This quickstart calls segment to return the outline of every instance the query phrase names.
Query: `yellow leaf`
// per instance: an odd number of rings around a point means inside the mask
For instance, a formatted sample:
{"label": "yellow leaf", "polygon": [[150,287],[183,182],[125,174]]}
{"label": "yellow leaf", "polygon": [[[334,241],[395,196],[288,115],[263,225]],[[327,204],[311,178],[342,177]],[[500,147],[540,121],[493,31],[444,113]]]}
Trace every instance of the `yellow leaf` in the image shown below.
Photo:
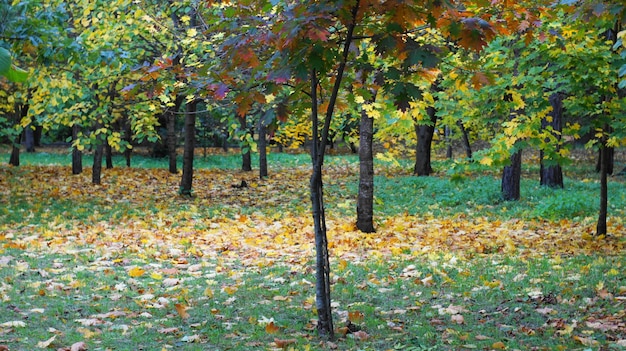
{"label": "yellow leaf", "polygon": [[499,341],[492,344],[492,348],[498,350],[502,350],[506,349],[506,345],[502,342]]}
{"label": "yellow leaf", "polygon": [[177,312],[182,319],[186,319],[190,317],[189,313],[187,312],[188,308],[182,304],[178,303],[174,305]]}
{"label": "yellow leaf", "polygon": [[134,278],[142,276],[145,272],[146,271],[139,267],[133,267],[133,268],[129,270],[128,275],[129,273],[129,276]]}
{"label": "yellow leaf", "polygon": [[154,273],[151,273],[150,277],[153,279],[158,280],[162,280],[163,278],[162,274],[161,274],[157,272],[152,272]]}

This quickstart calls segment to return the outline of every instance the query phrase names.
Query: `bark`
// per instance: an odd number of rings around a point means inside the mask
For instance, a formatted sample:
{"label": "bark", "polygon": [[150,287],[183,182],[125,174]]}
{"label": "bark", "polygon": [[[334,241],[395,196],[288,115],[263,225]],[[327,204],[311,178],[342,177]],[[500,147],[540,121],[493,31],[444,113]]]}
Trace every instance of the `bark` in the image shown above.
{"label": "bark", "polygon": [[259,152],[259,174],[260,180],[268,176],[267,161],[267,127],[264,122],[260,119],[259,124],[258,132],[259,136],[258,146]]}
{"label": "bark", "polygon": [[446,158],[448,159],[452,159],[453,155],[452,138],[451,139],[452,133],[451,129],[449,126],[445,126],[444,129],[444,133],[447,146],[446,149]]}
{"label": "bark", "polygon": [[92,175],[92,184],[97,185],[101,185],[101,177],[102,163],[104,151],[104,145],[102,141],[101,143],[96,146],[93,158]]}
{"label": "bark", "polygon": [[[542,119],[541,124],[542,129],[546,129],[548,127],[552,127],[552,133],[559,143],[561,139],[563,110],[562,95],[558,93],[554,93],[548,98],[553,109],[550,114],[551,118],[550,122],[546,119]],[[564,188],[562,168],[560,165],[546,165],[544,161],[544,153],[542,149],[540,152],[540,185],[555,188]],[[561,146],[557,144],[556,152],[558,152]]]}
{"label": "bark", "polygon": [[24,129],[24,141],[27,153],[33,153],[36,151],[35,148],[35,141],[34,132],[30,125]]}
{"label": "bark", "polygon": [[36,126],[34,132],[34,146],[37,147],[41,147],[41,140],[43,132],[43,127],[41,126]]}
{"label": "bark", "polygon": [[[603,147],[607,150],[604,151],[605,153],[606,171],[608,175],[612,175],[614,171],[614,159],[615,149],[612,147]],[[596,166],[596,172],[601,172],[602,152],[603,151],[599,150],[598,155]]]}
{"label": "bark", "polygon": [[313,70],[311,76],[312,122],[312,135],[311,154],[313,166],[312,174],[310,180],[310,191],[312,206],[312,211],[314,222],[314,227],[316,251],[316,305],[318,317],[317,329],[319,334],[332,339],[334,336],[334,331],[332,315],[330,291],[330,269],[327,233],[323,195],[322,167],[327,138],[322,137],[321,140],[318,133],[317,88],[317,73]]}
{"label": "bark", "polygon": [[502,196],[505,201],[515,201],[520,199],[521,168],[522,160],[522,152],[521,150],[514,153],[510,158],[511,164],[508,166],[504,167],[502,178],[501,189]]}
{"label": "bark", "polygon": [[[127,142],[130,147],[132,140],[132,132],[131,128],[130,123],[127,116],[125,116],[123,121],[124,135],[123,139]],[[124,156],[126,163],[126,167],[131,167],[131,159],[132,149],[128,146],[124,151]]]}
{"label": "bark", "polygon": [[[373,129],[374,121],[365,111],[361,111],[361,116],[359,134],[360,139],[359,146],[359,164],[360,168],[359,175],[359,186],[357,202],[357,220],[356,225],[359,230],[366,233],[371,233],[375,232],[373,220],[373,210],[374,178],[373,147]],[[375,94],[371,101],[375,101]]]}
{"label": "bark", "polygon": [[[167,112],[166,120],[167,128],[167,145],[169,161],[169,172],[173,174],[177,174],[177,141],[175,123],[176,125],[176,112],[178,112],[182,103],[184,99],[182,95],[177,95],[175,99],[173,110]],[[195,120],[194,122],[194,128],[195,126]]]}
{"label": "bark", "polygon": [[[73,147],[72,152],[72,174],[76,175],[82,173],[83,166],[82,165],[82,152],[75,147]],[[75,140],[74,141],[78,138],[78,134],[80,130],[80,126],[78,124],[74,124],[72,127],[72,140]]]}
{"label": "bark", "polygon": [[468,159],[472,159],[473,156],[468,134],[466,129],[465,128],[463,123],[459,120],[457,123],[462,133],[462,140],[465,152]]}
{"label": "bark", "polygon": [[183,159],[183,171],[180,186],[180,192],[182,195],[191,196],[193,177],[193,167],[195,144],[195,136],[196,106],[199,101],[195,100],[187,103],[185,118],[184,148]]}
{"label": "bark", "polygon": [[112,153],[112,148],[108,141],[105,141],[104,147],[105,149],[105,159],[106,167],[107,169],[111,169],[113,168]]}
{"label": "bark", "polygon": [[20,153],[21,135],[17,135],[19,136],[16,136],[16,140],[13,144],[12,146],[12,150],[9,161],[9,165],[13,166],[17,166],[16,167],[20,165]]}
{"label": "bark", "polygon": [[415,123],[415,130],[417,138],[416,155],[414,170],[414,174],[421,176],[429,176],[433,171],[431,164],[431,154],[432,142],[434,134],[436,121],[437,120],[435,107],[429,106],[427,109],[427,114],[430,120],[430,125],[423,125]]}
{"label": "bark", "polygon": [[[608,170],[610,162],[611,154],[610,148],[605,147],[606,143],[606,138],[603,138],[600,150],[600,183],[601,187],[600,192],[600,206],[598,219],[596,229],[596,235],[606,235],[607,233],[608,200]],[[610,127],[606,124],[604,127],[605,131]]]}
{"label": "bark", "polygon": [[[251,160],[251,152],[249,147],[248,147],[240,149],[242,150],[242,171],[243,171],[247,172],[252,171]],[[247,131],[247,124],[245,116],[241,117],[240,115],[238,118],[240,125],[241,129]]]}

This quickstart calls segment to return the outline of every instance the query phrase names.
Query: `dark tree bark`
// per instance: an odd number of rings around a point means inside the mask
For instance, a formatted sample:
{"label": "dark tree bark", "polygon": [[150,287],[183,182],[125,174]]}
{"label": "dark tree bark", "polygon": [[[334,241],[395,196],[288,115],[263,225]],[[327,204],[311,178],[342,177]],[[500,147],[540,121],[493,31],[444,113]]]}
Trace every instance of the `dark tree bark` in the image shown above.
{"label": "dark tree bark", "polygon": [[[123,136],[123,140],[128,143],[129,147],[131,145],[132,139],[132,132],[130,122],[128,119],[128,116],[125,115],[122,123],[124,130]],[[132,148],[128,147],[123,152],[127,167],[131,167],[131,160]]]}
{"label": "dark tree bark", "polygon": [[[359,164],[360,168],[359,175],[359,187],[357,201],[357,218],[356,225],[359,230],[366,233],[371,233],[375,232],[373,217],[374,179],[373,144],[373,130],[374,120],[363,110],[361,113],[359,136],[360,140],[359,145]],[[376,92],[374,92],[370,102],[375,101]]]}
{"label": "dark tree bark", "polygon": [[[560,142],[562,129],[563,105],[562,101],[563,97],[560,93],[554,93],[548,98],[553,109],[550,114],[551,118],[550,123],[546,118],[542,119],[541,124],[542,129],[546,129],[548,127],[552,127],[552,133],[556,139]],[[544,158],[544,153],[542,149],[540,152],[540,185],[547,186],[553,188],[564,188],[562,168],[560,165],[545,165]],[[561,148],[558,144],[556,151],[557,151]]]}
{"label": "dark tree bark", "polygon": [[24,129],[24,141],[27,153],[33,153],[36,151],[35,148],[35,141],[34,132],[30,125]]}
{"label": "dark tree bark", "polygon": [[112,148],[108,141],[106,141],[104,142],[105,154],[105,161],[106,167],[107,169],[111,169],[113,168],[112,153]]}
{"label": "dark tree bark", "polygon": [[444,129],[444,134],[447,146],[446,147],[446,158],[448,159],[452,159],[453,157],[452,137],[451,139],[452,133],[451,129],[449,126],[445,126]]}
{"label": "dark tree bark", "polygon": [[318,113],[317,109],[318,105],[317,96],[317,72],[313,69],[311,77],[312,121],[312,134],[311,153],[313,169],[310,181],[310,190],[314,223],[314,227],[316,250],[316,305],[318,317],[317,329],[320,335],[333,338],[334,333],[331,304],[330,289],[330,268],[327,233],[323,195],[322,169],[327,139],[323,130],[321,139],[318,130]]}
{"label": "dark tree bark", "polygon": [[259,121],[258,135],[259,134],[258,148],[259,152],[259,174],[260,180],[268,176],[267,159],[267,127],[261,118]]}
{"label": "dark tree bark", "polygon": [[[596,230],[596,235],[606,235],[607,233],[608,200],[608,170],[611,156],[611,151],[606,146],[606,137],[603,137],[601,141],[600,152],[600,183],[601,187],[600,192],[600,207]],[[605,124],[604,128],[605,132],[609,130],[609,126]]]}
{"label": "dark tree bark", "polygon": [[183,172],[180,187],[180,192],[182,195],[191,196],[193,177],[193,167],[195,144],[195,133],[196,111],[198,100],[195,100],[187,103],[185,118],[184,148],[183,159]]}
{"label": "dark tree bark", "polygon": [[[177,95],[174,102],[174,106],[172,110],[167,112],[166,118],[167,130],[167,145],[169,161],[169,172],[173,174],[177,174],[177,154],[176,147],[177,149],[176,124],[176,114],[180,109],[181,106],[184,99],[183,95]],[[194,118],[194,128],[195,126],[195,116]]]}
{"label": "dark tree bark", "polygon": [[505,201],[515,201],[520,199],[521,170],[522,158],[522,151],[520,150],[511,155],[510,159],[511,163],[509,166],[504,167],[502,178],[501,189],[502,196]]}
{"label": "dark tree bark", "polygon": [[[76,175],[82,173],[83,166],[82,165],[82,152],[75,147],[73,147],[72,152],[72,174]],[[72,127],[72,140],[74,141],[78,139],[78,134],[80,131],[80,125],[74,124]]]}
{"label": "dark tree bark", "polygon": [[435,107],[429,106],[426,111],[430,121],[430,125],[419,124],[415,123],[415,130],[417,138],[416,157],[414,169],[413,173],[419,176],[429,176],[433,171],[431,164],[431,154],[432,142],[434,134],[436,121],[437,120]]}
{"label": "dark tree bark", "polygon": [[41,140],[43,132],[43,127],[38,125],[38,126],[35,127],[34,134],[34,146],[37,147],[41,147]]}
{"label": "dark tree bark", "polygon": [[92,175],[92,184],[97,185],[101,185],[101,177],[102,165],[104,150],[104,141],[102,141],[96,146],[93,158]]}
{"label": "dark tree bark", "polygon": [[9,165],[17,167],[20,165],[20,150],[21,138],[21,134],[17,136],[16,135],[16,139],[12,146],[12,150],[9,161]]}
{"label": "dark tree bark", "polygon": [[[251,152],[249,147],[243,148],[242,146],[241,150],[242,154],[242,171],[243,171],[247,172],[252,171],[251,160]],[[247,134],[248,130],[247,123],[245,116],[239,116],[238,118],[240,125],[241,129],[246,131]]]}
{"label": "dark tree bark", "polygon": [[466,157],[471,160],[473,156],[472,150],[467,131],[464,126],[464,125],[460,119],[457,123],[462,133],[462,140],[464,148],[466,153]]}
{"label": "dark tree bark", "polygon": [[[606,171],[608,175],[612,175],[614,171],[614,159],[615,149],[612,147],[604,147],[606,150],[603,152],[605,153]],[[603,156],[602,155],[602,150],[599,150],[596,165],[596,172],[601,172],[601,164]]]}

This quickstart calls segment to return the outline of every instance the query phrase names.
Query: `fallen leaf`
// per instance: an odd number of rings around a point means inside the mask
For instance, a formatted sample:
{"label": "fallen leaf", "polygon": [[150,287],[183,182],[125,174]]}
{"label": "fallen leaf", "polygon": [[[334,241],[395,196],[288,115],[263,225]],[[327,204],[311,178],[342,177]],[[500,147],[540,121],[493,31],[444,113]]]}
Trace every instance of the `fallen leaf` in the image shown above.
{"label": "fallen leaf", "polygon": [[0,327],[26,327],[26,323],[22,321],[8,321],[10,322],[5,322],[1,324],[0,323]]}
{"label": "fallen leaf", "polygon": [[42,348],[47,348],[55,341],[56,337],[56,335],[52,336],[52,337],[45,341],[41,341],[37,343],[37,347]]}
{"label": "fallen leaf", "polygon": [[186,319],[190,317],[189,313],[187,312],[188,308],[182,304],[178,303],[177,302],[174,306],[177,312],[182,319]]}
{"label": "fallen leaf", "polygon": [[352,312],[348,312],[348,320],[354,323],[358,323],[363,321],[364,319],[364,315],[362,312],[358,311],[350,311]]}
{"label": "fallen leaf", "polygon": [[0,345],[0,351],[10,351],[10,350],[7,346],[3,345]]}
{"label": "fallen leaf", "polygon": [[598,341],[591,338],[587,338],[575,335],[574,334],[573,339],[581,343],[582,345],[587,346],[596,346],[600,343]]}
{"label": "fallen leaf", "polygon": [[463,316],[459,314],[456,314],[451,316],[451,321],[457,324],[464,324],[464,318]]}
{"label": "fallen leaf", "polygon": [[506,345],[502,342],[501,341],[493,343],[491,347],[494,349],[498,350],[502,350],[506,349]]}
{"label": "fallen leaf", "polygon": [[70,351],[85,351],[87,350],[87,346],[85,342],[77,342],[71,345],[73,346],[70,347]]}
{"label": "fallen leaf", "polygon": [[297,343],[297,340],[295,339],[279,339],[275,338],[274,341],[275,345],[279,348],[285,349],[287,346],[292,345]]}
{"label": "fallen leaf", "polygon": [[134,267],[130,269],[128,273],[130,277],[136,278],[142,276],[145,272],[146,271],[139,267]]}
{"label": "fallen leaf", "polygon": [[265,325],[265,331],[269,334],[275,334],[279,332],[280,328],[278,326],[277,327],[273,321],[271,321]]}
{"label": "fallen leaf", "polygon": [[351,334],[350,334],[353,338],[358,340],[365,341],[369,339],[370,337],[370,335],[364,331],[360,330],[362,331],[357,331]]}

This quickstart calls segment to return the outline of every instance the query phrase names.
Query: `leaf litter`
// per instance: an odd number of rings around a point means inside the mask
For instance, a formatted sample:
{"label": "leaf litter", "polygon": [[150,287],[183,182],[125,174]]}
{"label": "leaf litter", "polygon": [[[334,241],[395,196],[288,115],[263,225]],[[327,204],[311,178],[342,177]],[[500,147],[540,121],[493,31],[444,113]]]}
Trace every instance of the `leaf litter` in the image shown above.
{"label": "leaf litter", "polygon": [[[154,311],[165,311],[165,318],[178,320],[180,325],[155,324],[159,334],[175,336],[182,343],[207,343],[206,338],[196,332],[208,322],[195,320],[194,313],[199,303],[190,299],[187,284],[195,279],[206,279],[202,299],[214,299],[217,293],[225,298],[220,304],[214,304],[207,314],[227,325],[235,322],[223,311],[237,302],[239,290],[245,290],[247,272],[286,267],[292,272],[312,272],[311,260],[314,255],[312,220],[308,212],[308,167],[296,167],[279,172],[260,182],[252,174],[223,170],[196,170],[193,199],[177,196],[179,176],[152,169],[106,169],[102,187],[89,184],[90,173],[73,177],[66,166],[26,166],[19,169],[1,167],[2,184],[0,199],[9,205],[2,210],[11,219],[0,222],[0,267],[13,267],[17,273],[33,275],[29,286],[37,295],[51,297],[86,287],[89,279],[78,277],[81,271],[117,276],[121,267],[127,276],[112,286],[103,283],[92,288],[107,292],[112,305],[108,311],[75,318],[76,329],[86,340],[99,338],[103,332],[128,333],[134,326],[116,321],[137,319],[154,320]],[[442,218],[401,214],[378,219],[376,235],[359,233],[352,220],[329,212],[328,226],[330,248],[337,266],[335,284],[339,286],[349,279],[350,267],[371,262],[409,262],[441,256],[467,263],[476,258],[495,256],[529,260],[542,257],[560,258],[580,255],[619,256],[624,248],[624,219],[612,218],[610,224],[611,237],[600,239],[592,237],[593,228],[588,221],[495,220],[458,214]],[[552,306],[540,288],[529,290],[524,302],[533,304],[533,310],[545,319],[545,326],[526,327],[526,334],[542,332],[547,328],[584,346],[595,346],[593,331],[599,331],[615,345],[624,343],[626,328],[623,322],[626,290],[620,268],[606,275],[621,279],[617,289],[611,292],[597,286],[586,307],[596,306],[604,301],[617,305],[618,311],[611,314],[588,314],[584,321],[558,320],[559,305],[568,303],[563,297]],[[474,323],[477,312],[468,310],[467,305],[453,303],[468,296],[451,299],[447,305],[431,304],[435,316],[430,318],[430,326],[436,330],[443,328],[446,338],[458,337],[467,347],[474,344],[447,329]],[[435,267],[429,272],[419,272],[413,264],[407,264],[396,278],[426,289],[440,289],[447,284],[455,284],[446,267]],[[268,336],[267,344],[283,350],[298,343],[287,327],[273,320],[262,325]],[[48,268],[31,267],[30,258],[43,253],[49,255],[90,256],[84,266],[58,259]],[[406,309],[380,310],[380,315],[405,316],[430,303],[416,295],[417,302]],[[470,289],[470,294],[507,289],[500,280],[494,278]],[[27,326],[24,320],[0,320],[0,347],[3,335]],[[380,292],[391,291],[390,282],[374,278],[356,287],[365,291],[374,287]],[[299,292],[292,290],[291,294],[274,295],[261,303],[289,305]],[[478,334],[473,342],[487,344],[493,349],[506,349],[504,342]],[[368,342],[372,337],[371,331],[356,330],[348,333],[352,342]],[[341,165],[332,168],[333,181],[352,176],[351,168]],[[367,316],[359,310],[345,313],[348,323],[366,323]],[[63,348],[53,334],[36,342],[38,346]],[[140,311],[114,308],[115,302],[131,298]],[[400,319],[387,318],[392,331],[404,333],[406,328]],[[6,299],[14,281],[6,277],[0,288],[0,297]],[[525,273],[518,273],[510,282],[532,285]],[[491,323],[491,314],[508,312],[484,310],[482,323]],[[298,285],[313,292],[312,282],[302,278]],[[312,311],[314,303],[307,300],[299,308]],[[242,180],[250,186],[244,188],[232,187]],[[583,278],[572,273],[567,279],[578,281]],[[146,289],[143,279],[154,283]],[[231,337],[246,339],[240,332]],[[16,315],[31,315],[35,312],[21,312]],[[344,203],[346,198],[337,197],[338,203]],[[230,283],[219,280],[225,276]],[[26,202],[30,207],[19,207]]]}

